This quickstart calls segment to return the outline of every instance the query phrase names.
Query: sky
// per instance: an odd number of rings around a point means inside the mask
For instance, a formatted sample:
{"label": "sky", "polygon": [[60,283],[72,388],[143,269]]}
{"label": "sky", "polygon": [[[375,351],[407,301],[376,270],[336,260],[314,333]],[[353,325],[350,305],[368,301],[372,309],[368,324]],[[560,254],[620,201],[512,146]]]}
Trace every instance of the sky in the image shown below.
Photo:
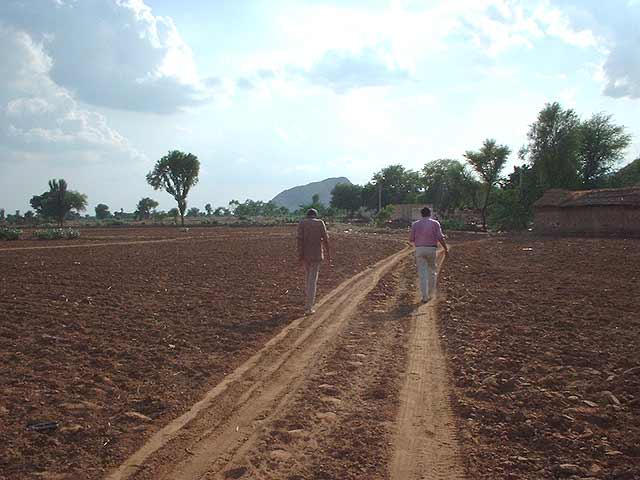
{"label": "sky", "polygon": [[355,183],[365,183],[383,166],[399,163],[414,170],[437,158],[463,159],[464,151],[479,149],[487,137],[509,146],[513,152],[505,174],[517,163],[516,151],[527,142],[526,133],[545,103],[557,101],[586,118],[597,112],[607,112],[634,137],[623,164],[640,155],[640,0],[442,0],[405,1],[395,0],[1,0],[0,5],[0,179],[0,209],[27,211],[31,196],[45,192],[50,178],[65,178],[71,188],[88,195],[88,214],[101,202],[116,210],[134,211],[139,198],[149,196],[159,201],[161,210],[175,207],[172,197],[147,185],[145,176],[165,153],[177,149],[197,155],[201,163],[200,181],[189,195],[189,206],[226,206],[231,199],[268,200],[284,189],[330,177],[345,176]]}

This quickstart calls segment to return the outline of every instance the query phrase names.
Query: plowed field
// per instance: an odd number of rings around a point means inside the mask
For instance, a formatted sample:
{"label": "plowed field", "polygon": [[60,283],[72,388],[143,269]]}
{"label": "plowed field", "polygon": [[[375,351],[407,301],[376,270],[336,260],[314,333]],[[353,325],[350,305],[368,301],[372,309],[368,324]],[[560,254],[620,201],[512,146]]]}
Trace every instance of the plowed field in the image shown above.
{"label": "plowed field", "polygon": [[640,479],[640,242],[636,240],[590,239],[525,239],[498,240],[456,247],[445,265],[441,286],[446,297],[439,313],[452,366],[455,389],[454,395],[469,477],[473,479],[522,479],[589,478],[627,480]]}
{"label": "plowed field", "polygon": [[[161,426],[184,411],[290,321],[302,314],[301,273],[295,261],[295,230],[289,228],[233,229],[196,229],[184,234],[143,229],[128,232],[124,229],[89,233],[87,238],[62,248],[43,242],[20,241],[0,243],[0,479],[42,478],[99,479]],[[322,266],[318,291],[321,296],[342,281],[403,247],[397,240],[350,235],[334,235],[334,267]],[[29,424],[45,421],[59,421],[57,430],[47,433],[26,430]]]}

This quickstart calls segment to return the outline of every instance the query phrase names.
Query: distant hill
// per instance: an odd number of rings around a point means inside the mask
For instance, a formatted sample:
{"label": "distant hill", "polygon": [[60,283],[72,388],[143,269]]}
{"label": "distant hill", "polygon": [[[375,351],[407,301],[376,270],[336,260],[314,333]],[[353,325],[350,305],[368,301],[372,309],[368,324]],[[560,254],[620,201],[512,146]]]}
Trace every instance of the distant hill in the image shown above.
{"label": "distant hill", "polygon": [[328,206],[331,200],[331,192],[335,186],[340,183],[352,184],[346,177],[338,177],[336,178],[330,178],[317,182],[310,183],[306,185],[293,187],[282,192],[275,196],[271,201],[279,206],[283,206],[292,211],[298,210],[299,205],[311,203],[312,195],[319,194],[320,201],[323,205]]}

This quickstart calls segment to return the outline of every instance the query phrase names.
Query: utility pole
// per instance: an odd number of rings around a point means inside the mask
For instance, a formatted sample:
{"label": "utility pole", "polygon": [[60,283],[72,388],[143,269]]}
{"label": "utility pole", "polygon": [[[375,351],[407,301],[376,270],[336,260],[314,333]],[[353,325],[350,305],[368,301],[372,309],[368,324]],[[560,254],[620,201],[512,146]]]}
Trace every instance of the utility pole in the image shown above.
{"label": "utility pole", "polygon": [[381,210],[382,196],[382,186],[380,182],[380,180],[377,181],[378,191],[378,214]]}

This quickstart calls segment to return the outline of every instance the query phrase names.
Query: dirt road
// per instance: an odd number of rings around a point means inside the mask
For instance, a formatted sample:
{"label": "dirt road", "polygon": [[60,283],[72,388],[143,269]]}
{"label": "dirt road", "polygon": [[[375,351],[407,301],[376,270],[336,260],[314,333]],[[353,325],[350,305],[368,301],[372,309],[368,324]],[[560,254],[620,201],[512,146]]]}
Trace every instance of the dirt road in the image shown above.
{"label": "dirt road", "polygon": [[186,413],[157,432],[146,444],[106,478],[110,480],[141,479],[166,479],[179,480],[243,478],[262,479],[419,479],[462,478],[448,398],[447,373],[439,343],[433,305],[417,305],[412,262],[409,249],[405,249],[345,282],[322,300],[315,315],[295,320],[252,357],[211,390]]}

